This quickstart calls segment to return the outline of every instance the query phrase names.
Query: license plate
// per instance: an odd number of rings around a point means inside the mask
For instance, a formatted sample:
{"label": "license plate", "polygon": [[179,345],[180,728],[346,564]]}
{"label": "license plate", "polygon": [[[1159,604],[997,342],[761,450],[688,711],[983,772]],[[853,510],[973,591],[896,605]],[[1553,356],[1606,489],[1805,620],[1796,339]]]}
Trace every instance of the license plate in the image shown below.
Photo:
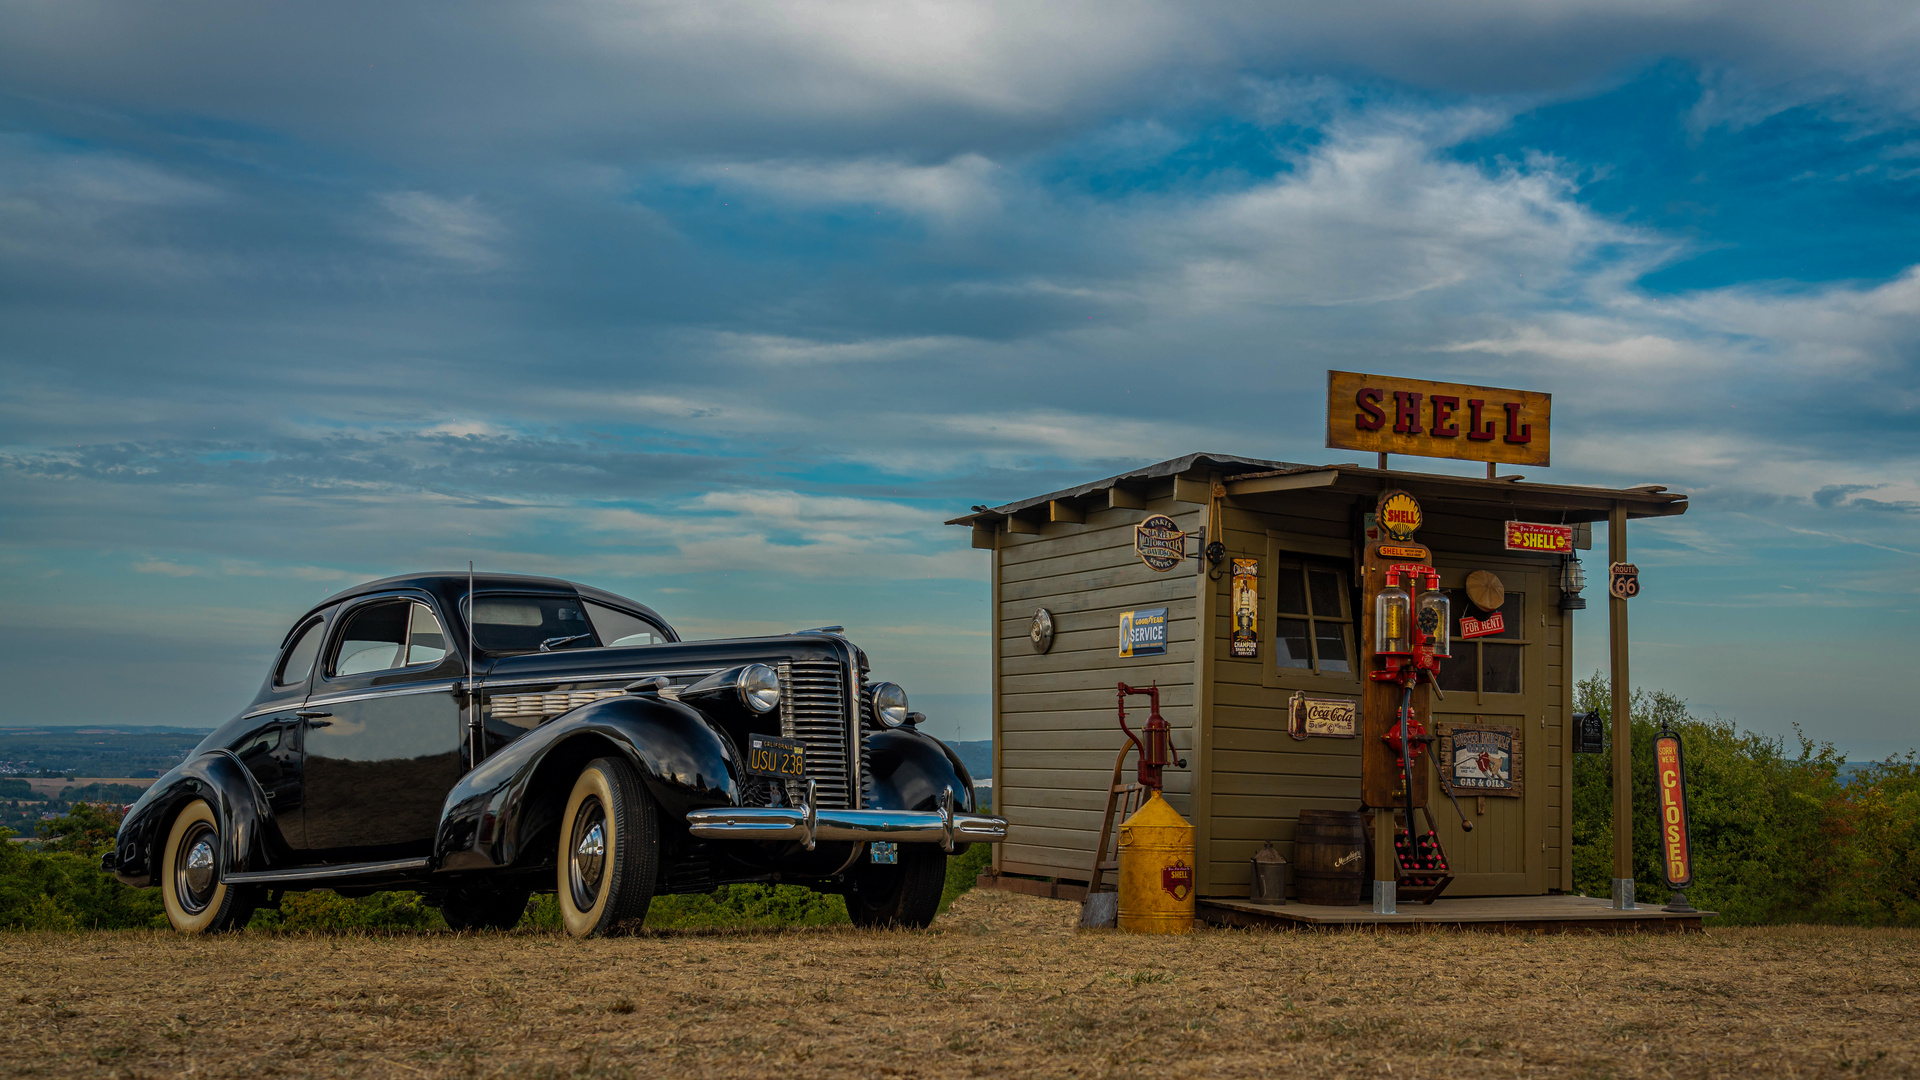
{"label": "license plate", "polygon": [[745,770],[752,775],[785,779],[801,779],[804,775],[804,745],[796,740],[755,734],[750,736]]}
{"label": "license plate", "polygon": [[896,865],[898,861],[898,845],[894,842],[877,842],[870,842],[869,863],[875,865]]}

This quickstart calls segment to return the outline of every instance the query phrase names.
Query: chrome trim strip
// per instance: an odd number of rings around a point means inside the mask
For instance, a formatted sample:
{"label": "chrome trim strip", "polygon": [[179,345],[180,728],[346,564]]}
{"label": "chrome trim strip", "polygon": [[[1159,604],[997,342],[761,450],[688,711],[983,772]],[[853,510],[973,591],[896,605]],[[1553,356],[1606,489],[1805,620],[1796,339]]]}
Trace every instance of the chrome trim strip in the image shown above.
{"label": "chrome trim strip", "polygon": [[445,692],[452,691],[461,685],[458,681],[424,686],[413,686],[384,688],[325,697],[311,696],[305,702],[306,706],[337,704],[375,698]]}
{"label": "chrome trim strip", "polygon": [[642,671],[575,675],[564,675],[548,677],[482,681],[479,685],[483,691],[493,687],[572,684],[579,685],[620,680],[629,681],[652,676],[701,678],[725,669],[713,668],[697,670]]}
{"label": "chrome trim strip", "polygon": [[431,864],[428,858],[417,858],[382,862],[328,865],[277,870],[227,873],[220,877],[223,882],[235,884],[261,883],[285,881],[328,880],[402,872],[426,868]]}
{"label": "chrome trim strip", "polygon": [[730,807],[690,811],[686,816],[692,835],[707,839],[829,841],[883,841],[942,844],[997,843],[1006,839],[1008,823],[1003,817],[936,811],[860,810],[823,809],[810,804],[805,807]]}

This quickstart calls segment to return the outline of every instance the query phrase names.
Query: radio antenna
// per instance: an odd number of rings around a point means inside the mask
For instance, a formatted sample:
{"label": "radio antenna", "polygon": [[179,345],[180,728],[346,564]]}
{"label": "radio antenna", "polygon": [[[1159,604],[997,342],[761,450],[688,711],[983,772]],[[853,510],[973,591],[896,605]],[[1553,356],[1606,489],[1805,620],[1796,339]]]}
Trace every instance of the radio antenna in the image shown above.
{"label": "radio antenna", "polygon": [[474,643],[477,608],[474,592],[474,564],[470,559],[465,633],[467,650],[467,700],[470,711],[468,723],[470,768],[475,767],[480,763],[483,750],[484,728],[480,718],[480,705],[478,700],[476,675],[474,667]]}

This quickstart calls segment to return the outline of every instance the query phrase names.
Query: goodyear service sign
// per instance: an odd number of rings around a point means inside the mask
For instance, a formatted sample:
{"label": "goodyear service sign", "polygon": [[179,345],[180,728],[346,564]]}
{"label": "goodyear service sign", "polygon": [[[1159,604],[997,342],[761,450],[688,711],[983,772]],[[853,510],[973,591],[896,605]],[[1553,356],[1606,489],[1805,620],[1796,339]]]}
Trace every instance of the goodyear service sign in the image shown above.
{"label": "goodyear service sign", "polygon": [[1167,649],[1167,607],[1122,612],[1120,617],[1118,655],[1123,658],[1166,654]]}

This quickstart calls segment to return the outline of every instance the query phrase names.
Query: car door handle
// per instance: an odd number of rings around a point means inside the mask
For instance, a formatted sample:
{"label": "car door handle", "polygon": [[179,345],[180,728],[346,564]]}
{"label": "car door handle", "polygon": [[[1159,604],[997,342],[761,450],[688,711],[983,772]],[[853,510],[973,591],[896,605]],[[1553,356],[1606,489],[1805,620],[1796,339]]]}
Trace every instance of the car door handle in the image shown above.
{"label": "car door handle", "polygon": [[315,728],[323,728],[332,725],[329,719],[333,714],[323,711],[308,710],[295,712],[296,717],[305,722],[308,727]]}

